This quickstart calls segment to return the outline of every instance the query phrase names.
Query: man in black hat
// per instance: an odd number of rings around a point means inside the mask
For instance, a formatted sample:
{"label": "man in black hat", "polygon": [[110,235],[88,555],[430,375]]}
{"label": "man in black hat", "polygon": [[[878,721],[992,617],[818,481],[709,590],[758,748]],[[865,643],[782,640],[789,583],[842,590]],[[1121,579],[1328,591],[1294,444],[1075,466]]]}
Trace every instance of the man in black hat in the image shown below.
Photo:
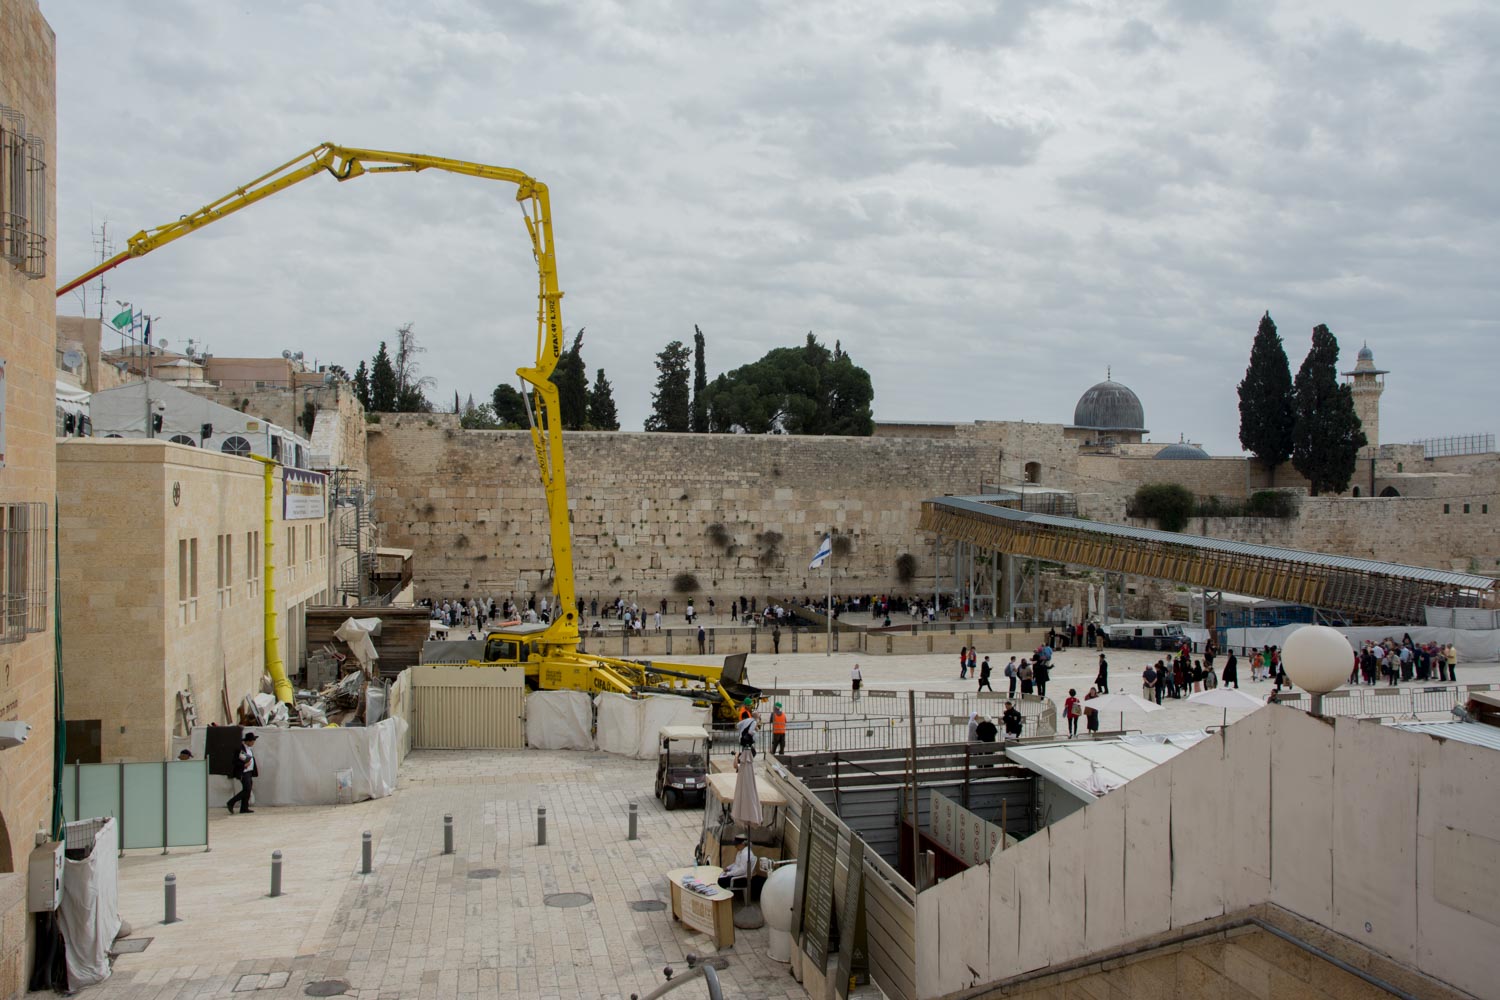
{"label": "man in black hat", "polygon": [[237,755],[232,776],[238,779],[241,785],[241,791],[227,802],[226,807],[231,815],[235,812],[235,803],[240,803],[240,814],[253,813],[250,804],[254,777],[259,773],[253,750],[258,735],[252,730],[244,733],[241,747]]}

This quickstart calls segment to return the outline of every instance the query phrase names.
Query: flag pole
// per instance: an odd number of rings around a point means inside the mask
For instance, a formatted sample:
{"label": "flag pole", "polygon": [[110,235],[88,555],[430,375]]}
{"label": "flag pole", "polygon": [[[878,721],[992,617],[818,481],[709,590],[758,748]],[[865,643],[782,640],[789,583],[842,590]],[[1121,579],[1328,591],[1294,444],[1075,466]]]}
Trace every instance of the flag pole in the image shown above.
{"label": "flag pole", "polygon": [[831,656],[831,640],[833,613],[831,594],[832,566],[831,554],[828,561],[828,601],[825,607],[827,615],[827,631],[825,655]]}

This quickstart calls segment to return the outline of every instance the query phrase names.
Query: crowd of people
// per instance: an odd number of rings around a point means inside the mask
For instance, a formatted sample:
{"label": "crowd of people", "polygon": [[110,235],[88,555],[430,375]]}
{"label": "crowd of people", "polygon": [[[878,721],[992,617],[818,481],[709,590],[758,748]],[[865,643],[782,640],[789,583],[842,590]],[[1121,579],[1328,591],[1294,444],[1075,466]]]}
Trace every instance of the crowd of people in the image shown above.
{"label": "crowd of people", "polygon": [[1400,641],[1389,637],[1380,641],[1365,640],[1355,652],[1349,683],[1374,685],[1383,679],[1392,687],[1403,681],[1434,681],[1456,683],[1458,651],[1452,643],[1445,645],[1436,642],[1416,643],[1407,632]]}

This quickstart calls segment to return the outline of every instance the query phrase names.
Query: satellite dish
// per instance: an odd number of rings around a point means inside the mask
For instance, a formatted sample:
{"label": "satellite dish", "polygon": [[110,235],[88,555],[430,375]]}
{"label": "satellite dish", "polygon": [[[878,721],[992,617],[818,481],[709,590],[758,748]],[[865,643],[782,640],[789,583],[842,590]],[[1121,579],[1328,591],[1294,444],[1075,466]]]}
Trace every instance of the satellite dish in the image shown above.
{"label": "satellite dish", "polygon": [[293,356],[296,360],[300,361],[304,359],[304,352],[298,351]]}
{"label": "satellite dish", "polygon": [[157,346],[163,349],[167,348],[168,342],[165,338],[158,341]]}
{"label": "satellite dish", "polygon": [[83,354],[79,351],[70,349],[63,354],[63,362],[66,368],[76,368],[83,362]]}
{"label": "satellite dish", "polygon": [[290,360],[292,357],[292,352],[289,350],[283,350],[280,355],[285,359]]}

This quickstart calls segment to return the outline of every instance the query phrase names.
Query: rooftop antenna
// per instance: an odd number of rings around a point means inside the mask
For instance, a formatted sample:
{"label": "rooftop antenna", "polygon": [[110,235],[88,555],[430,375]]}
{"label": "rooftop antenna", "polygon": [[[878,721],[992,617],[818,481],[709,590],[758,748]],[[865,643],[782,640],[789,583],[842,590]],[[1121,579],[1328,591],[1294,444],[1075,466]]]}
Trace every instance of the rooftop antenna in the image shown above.
{"label": "rooftop antenna", "polygon": [[[107,260],[115,254],[115,245],[108,237],[107,232],[108,222],[106,218],[100,225],[97,231],[91,229],[92,241],[99,254],[99,259],[101,263]],[[99,318],[102,323],[105,317],[106,283],[102,274],[99,279]],[[87,312],[87,298],[86,289],[81,289],[79,293],[82,304],[82,313],[86,318]]]}
{"label": "rooftop antenna", "polygon": [[1111,367],[1107,365],[1106,381],[1112,381],[1112,371]]}

